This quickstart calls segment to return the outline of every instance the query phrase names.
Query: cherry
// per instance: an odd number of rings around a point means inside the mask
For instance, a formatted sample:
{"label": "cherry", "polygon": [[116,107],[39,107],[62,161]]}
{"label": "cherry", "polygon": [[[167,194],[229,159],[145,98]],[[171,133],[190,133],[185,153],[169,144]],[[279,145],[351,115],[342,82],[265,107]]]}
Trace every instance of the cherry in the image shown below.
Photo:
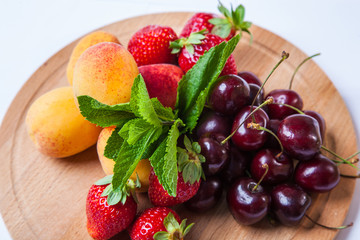
{"label": "cherry", "polygon": [[339,169],[335,163],[323,155],[318,153],[311,161],[301,162],[296,166],[294,177],[296,183],[306,191],[315,192],[327,192],[333,189],[339,183],[340,177]]}
{"label": "cherry", "polygon": [[199,122],[196,129],[196,134],[198,138],[199,138],[206,133],[218,133],[222,134],[226,136],[229,135],[231,126],[231,120],[227,117],[225,116],[210,110],[208,110],[203,112],[199,120]]}
{"label": "cherry", "polygon": [[221,142],[225,139],[224,135],[216,133],[208,133],[201,136],[198,142],[201,147],[201,154],[205,157],[206,161],[202,165],[203,170],[206,176],[214,175],[218,173],[226,167],[229,161],[229,143],[221,144]]}
{"label": "cherry", "polygon": [[283,105],[277,105],[280,104],[285,104],[290,105],[300,110],[302,110],[303,106],[303,102],[302,99],[298,93],[292,90],[286,89],[277,89],[272,91],[268,94],[266,98],[272,97],[274,100],[274,104],[272,104],[268,105],[268,109],[269,117],[272,119],[283,119],[288,116],[297,113],[296,111],[287,106]]}
{"label": "cherry", "polygon": [[237,75],[242,78],[249,84],[254,84],[260,87],[261,87],[262,83],[258,77],[252,72],[248,71],[241,71],[240,73],[239,71]]}
{"label": "cherry", "polygon": [[320,132],[323,140],[324,140],[326,127],[326,124],[324,119],[318,112],[310,110],[305,110],[304,112],[305,114],[310,116],[314,118],[318,121],[320,129]]}
{"label": "cherry", "polygon": [[[245,151],[249,151],[258,149],[263,146],[268,137],[268,133],[263,130],[259,130],[248,128],[247,125],[252,122],[252,117],[250,117],[246,120],[245,120],[249,115],[255,108],[251,108],[250,106],[246,106],[237,114],[234,120],[232,128],[232,132],[236,131],[232,138],[232,142],[241,150]],[[260,108],[253,115],[255,122],[259,124],[262,127],[267,128],[269,119],[265,111]],[[239,126],[243,121],[244,123],[239,127]]]}
{"label": "cherry", "polygon": [[235,220],[241,224],[246,225],[250,225],[255,223],[261,220],[267,213],[269,208],[270,202],[270,198],[269,194],[267,194],[262,186],[257,184],[253,179],[249,178],[238,178],[232,185],[229,190],[227,194],[227,199],[228,207]]}
{"label": "cherry", "polygon": [[228,166],[221,172],[221,177],[224,182],[228,184],[229,184],[233,183],[235,179],[245,176],[245,171],[252,159],[252,154],[249,152],[243,152],[239,150],[235,147],[231,145],[230,153],[230,157]]}
{"label": "cherry", "polygon": [[186,202],[185,201],[185,206],[189,209],[193,211],[200,212],[209,210],[213,208],[220,200],[222,195],[223,189],[223,185],[219,178],[215,176],[207,177],[206,181],[201,181],[201,183],[196,195]]}
{"label": "cherry", "polygon": [[277,156],[280,152],[279,150],[271,149],[263,149],[256,154],[251,163],[250,171],[253,178],[258,181],[265,174],[265,170],[262,166],[266,163],[269,167],[268,171],[263,180],[263,184],[277,184],[285,181],[290,179],[292,175],[293,171],[293,163],[291,159],[284,153],[279,156]]}
{"label": "cherry", "polygon": [[319,126],[317,120],[310,116],[303,114],[295,114],[285,118],[280,124],[278,130],[277,135],[283,146],[285,150],[290,156],[295,158],[299,160],[309,160],[314,157],[316,153],[318,153],[321,147],[322,143]]}
{"label": "cherry", "polygon": [[227,115],[235,115],[248,101],[250,93],[250,89],[248,83],[244,80],[236,75],[226,75],[219,78],[217,83],[214,85],[210,91],[208,102],[212,109],[220,113]]}
{"label": "cherry", "polygon": [[[254,100],[254,105],[255,106],[259,106],[264,100],[264,92],[261,90],[259,95],[258,95],[257,95],[258,91],[260,90],[260,87],[257,85],[250,83],[249,86],[250,90],[250,94],[249,98],[248,105],[251,105]],[[254,99],[256,96],[255,102]]]}
{"label": "cherry", "polygon": [[309,207],[311,203],[311,199],[309,195],[303,190],[299,187],[294,185],[286,184],[282,184],[275,186],[271,193],[271,208],[280,222],[285,225],[292,226],[297,225],[301,220],[305,214],[306,211]]}

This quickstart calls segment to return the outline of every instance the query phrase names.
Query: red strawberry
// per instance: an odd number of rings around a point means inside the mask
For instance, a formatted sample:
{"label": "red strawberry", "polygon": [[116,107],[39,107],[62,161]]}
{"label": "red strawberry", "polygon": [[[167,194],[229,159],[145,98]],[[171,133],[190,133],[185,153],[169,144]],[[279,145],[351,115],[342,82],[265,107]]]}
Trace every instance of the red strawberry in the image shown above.
{"label": "red strawberry", "polygon": [[132,196],[127,196],[125,199],[125,203],[119,202],[114,205],[109,205],[107,200],[108,196],[103,196],[103,193],[108,185],[92,185],[89,191],[86,202],[87,228],[88,232],[92,238],[100,240],[105,240],[110,238],[122,231],[126,229],[132,222],[135,217],[137,209],[137,205]]}
{"label": "red strawberry", "polygon": [[172,28],[164,26],[154,25],[148,25],[135,33],[131,38],[128,44],[128,50],[133,56],[138,65],[139,66],[151,64],[162,63],[176,63],[176,56],[171,53],[171,49],[169,48],[170,42],[175,40],[178,38],[175,32]]}
{"label": "red strawberry", "polygon": [[[198,60],[204,53],[204,52],[217,45],[218,45],[225,40],[218,36],[213,34],[208,34],[204,35],[204,31],[193,33],[187,38],[182,38],[170,44],[173,49],[173,53],[180,52],[178,59],[179,65],[184,72],[187,72]],[[235,61],[233,55],[230,55],[225,65],[221,75],[237,74],[237,69]]]}
{"label": "red strawberry", "polygon": [[176,195],[175,197],[168,194],[168,193],[163,187],[160,183],[158,178],[155,173],[152,167],[149,178],[149,184],[148,195],[150,200],[153,205],[158,206],[171,206],[182,203],[188,200],[194,196],[197,192],[200,186],[201,178],[204,174],[202,170],[201,163],[205,162],[205,158],[200,154],[201,148],[199,144],[195,142],[191,143],[188,137],[184,136],[184,145],[186,149],[178,148],[178,175],[177,180]]}
{"label": "red strawberry", "polygon": [[186,23],[180,35],[180,38],[184,38],[189,37],[191,33],[196,32],[198,32],[204,29],[206,29],[209,33],[214,28],[213,24],[208,21],[211,19],[216,18],[220,18],[220,16],[216,14],[210,13],[204,13],[200,12],[193,15]]}
{"label": "red strawberry", "polygon": [[209,13],[197,13],[190,18],[185,25],[180,35],[180,38],[189,37],[191,33],[200,31],[204,29],[211,33],[219,36],[229,41],[236,33],[238,30],[241,34],[242,31],[248,32],[251,36],[251,34],[248,29],[251,27],[251,23],[244,21],[245,9],[243,5],[239,5],[234,11],[232,7],[230,11],[219,2],[218,10],[223,14],[225,18],[215,14]]}
{"label": "red strawberry", "polygon": [[148,191],[149,198],[152,204],[156,206],[173,206],[184,202],[188,200],[194,196],[198,190],[200,185],[200,180],[193,183],[195,184],[185,183],[181,172],[178,173],[177,189],[176,193],[176,197],[171,197],[159,182],[158,178],[152,169],[150,173],[149,180],[150,183]]}
{"label": "red strawberry", "polygon": [[185,235],[189,232],[193,224],[191,224],[185,228],[186,224],[186,218],[180,225],[180,218],[175,211],[165,207],[154,207],[146,210],[136,219],[129,232],[131,239],[133,240],[172,239],[183,239]]}

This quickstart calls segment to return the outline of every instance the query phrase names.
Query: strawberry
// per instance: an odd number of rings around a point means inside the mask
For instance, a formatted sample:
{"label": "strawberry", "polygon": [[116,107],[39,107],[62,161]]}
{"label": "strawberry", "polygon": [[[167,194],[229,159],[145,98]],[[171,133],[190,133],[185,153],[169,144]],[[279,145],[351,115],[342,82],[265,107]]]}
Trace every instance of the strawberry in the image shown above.
{"label": "strawberry", "polygon": [[232,7],[230,11],[219,2],[218,10],[223,14],[225,18],[215,14],[209,13],[197,13],[190,18],[185,25],[180,35],[181,38],[189,37],[191,33],[200,31],[205,29],[210,33],[217,35],[224,39],[229,40],[235,35],[238,30],[241,35],[242,30],[249,33],[252,39],[252,36],[249,30],[251,26],[251,22],[244,21],[245,9],[243,5],[239,5],[234,11]]}
{"label": "strawberry", "polygon": [[178,173],[176,193],[175,197],[169,195],[167,191],[164,189],[155,173],[153,167],[150,173],[149,180],[149,184],[148,195],[150,200],[153,205],[158,206],[173,206],[184,202],[188,200],[194,196],[197,192],[200,186],[201,178],[204,174],[202,170],[201,163],[205,161],[205,158],[200,154],[201,148],[199,144],[195,142],[191,143],[189,139],[185,136],[184,140],[184,144],[187,149],[178,148]]}
{"label": "strawberry", "polygon": [[156,239],[154,240],[166,239],[175,239],[177,240],[184,239],[184,237],[190,230],[193,225],[192,223],[186,228],[186,218],[180,223],[180,218],[175,211],[165,207],[154,207],[145,210],[141,215],[137,218],[129,231],[129,234],[132,240],[149,240]]}
{"label": "strawberry", "polygon": [[128,50],[133,56],[138,66],[161,63],[168,63],[172,64],[176,63],[176,56],[171,53],[171,49],[169,49],[170,42],[175,40],[178,38],[175,32],[172,28],[165,26],[153,25],[149,25],[137,31],[131,38],[128,44]]}
{"label": "strawberry", "polygon": [[[226,40],[216,35],[212,34],[204,34],[206,30],[201,30],[203,31],[193,33],[187,38],[182,38],[175,41],[171,43],[170,47],[173,49],[172,53],[180,53],[178,59],[178,63],[182,70],[186,72],[193,66],[204,53],[204,52]],[[222,75],[237,74],[237,69],[235,61],[232,54],[228,59],[221,74]]]}
{"label": "strawberry", "polygon": [[96,182],[89,190],[86,202],[87,228],[89,235],[93,238],[99,240],[105,240],[110,238],[124,230],[130,225],[135,217],[137,209],[137,204],[132,196],[123,195],[122,199],[118,201],[112,205],[109,204],[109,199],[107,195],[111,189],[111,184],[97,185],[96,186]]}

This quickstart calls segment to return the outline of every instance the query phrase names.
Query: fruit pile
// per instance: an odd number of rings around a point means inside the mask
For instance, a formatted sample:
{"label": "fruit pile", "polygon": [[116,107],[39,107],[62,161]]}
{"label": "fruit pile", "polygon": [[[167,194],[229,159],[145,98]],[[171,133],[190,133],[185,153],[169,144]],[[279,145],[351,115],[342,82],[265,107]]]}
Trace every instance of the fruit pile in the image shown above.
{"label": "fruit pile", "polygon": [[[319,113],[309,110],[303,111],[303,102],[300,95],[291,89],[292,79],[289,89],[276,89],[265,95],[264,86],[273,70],[263,84],[254,73],[248,71],[238,72],[232,53],[240,39],[242,32],[250,33],[251,22],[244,21],[245,8],[241,5],[229,11],[220,3],[219,9],[223,16],[206,13],[197,13],[189,19],[178,37],[175,31],[169,26],[150,25],[140,29],[131,38],[126,48],[111,34],[104,32],[95,32],[82,38],[74,49],[68,64],[67,77],[71,86],[54,90],[37,99],[30,108],[26,120],[29,135],[39,150],[47,156],[60,158],[79,153],[97,142],[97,150],[100,162],[106,176],[91,186],[86,201],[87,228],[90,236],[96,239],[108,239],[127,229],[131,239],[183,239],[193,225],[186,226],[186,219],[182,221],[176,212],[168,207],[183,204],[192,211],[201,212],[213,209],[221,199],[225,187],[228,207],[236,221],[244,225],[254,224],[268,215],[286,225],[296,226],[305,215],[311,203],[311,192],[321,193],[331,191],[340,181],[339,163],[354,166],[356,154],[344,159],[322,145],[326,130],[325,121]],[[146,192],[153,207],[137,214],[136,192]],[[290,56],[283,51],[281,59],[274,69]],[[333,155],[336,160],[331,160],[319,151],[321,150]],[[315,55],[304,60],[299,67],[307,61]]]}

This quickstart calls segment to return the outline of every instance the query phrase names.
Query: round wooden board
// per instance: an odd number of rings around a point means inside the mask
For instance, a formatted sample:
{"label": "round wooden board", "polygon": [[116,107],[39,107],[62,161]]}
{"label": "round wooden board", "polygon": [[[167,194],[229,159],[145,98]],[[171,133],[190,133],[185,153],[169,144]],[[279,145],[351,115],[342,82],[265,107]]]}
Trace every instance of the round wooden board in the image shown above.
{"label": "round wooden board", "polygon": [[[95,181],[104,176],[94,147],[74,156],[63,159],[53,159],[40,154],[35,148],[27,134],[24,120],[28,109],[32,102],[47,91],[68,84],[65,71],[70,54],[77,41],[74,41],[45,62],[31,77],[22,88],[14,100],[5,117],[0,130],[1,137],[0,148],[2,166],[0,172],[0,205],[1,213],[13,239],[90,239],[86,229],[85,200],[89,188]],[[340,95],[326,75],[314,62],[310,61],[302,67],[296,77],[293,87],[304,99],[304,109],[310,109],[320,112],[327,122],[325,145],[343,156],[348,156],[356,151],[356,137],[350,115]],[[252,226],[242,226],[236,223],[227,209],[224,197],[221,204],[210,212],[195,215],[181,206],[175,207],[181,217],[196,223],[187,239],[300,239],[333,239],[338,232],[311,225],[306,219],[298,227],[271,226],[266,219]],[[285,40],[257,26],[253,26],[251,30],[254,36],[253,45],[248,45],[249,37],[245,34],[234,53],[239,70],[251,70],[263,80],[278,61],[283,50],[289,52],[290,56],[273,75],[266,87],[266,91],[276,88],[287,88],[289,80],[295,68],[307,55]],[[313,204],[307,213],[313,218],[326,225],[337,226],[342,224],[349,208],[356,180],[342,178],[338,186],[331,193],[313,195]],[[117,36],[123,45],[126,45],[129,39],[135,31],[148,24],[159,24],[171,26],[178,34],[192,13],[163,13],[136,17],[119,22],[100,28]],[[140,195],[140,210],[150,206],[145,195]],[[341,166],[341,172],[354,175],[355,170],[348,166]],[[125,232],[116,237],[122,239],[130,239]]]}

